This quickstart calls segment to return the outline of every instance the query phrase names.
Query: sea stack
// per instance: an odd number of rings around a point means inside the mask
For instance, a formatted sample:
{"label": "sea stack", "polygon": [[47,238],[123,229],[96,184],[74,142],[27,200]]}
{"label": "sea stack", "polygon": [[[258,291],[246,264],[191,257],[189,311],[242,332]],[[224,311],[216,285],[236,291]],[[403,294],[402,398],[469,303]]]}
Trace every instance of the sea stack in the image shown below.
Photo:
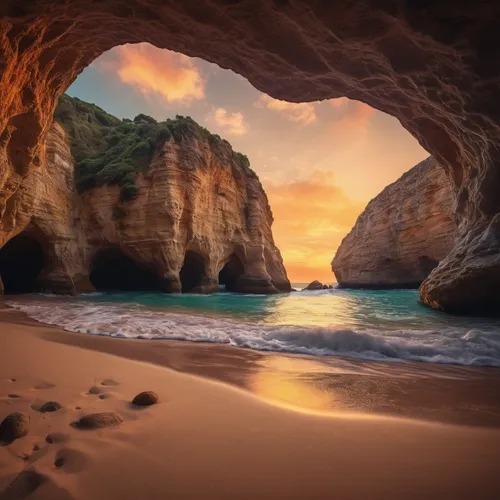
{"label": "sea stack", "polygon": [[453,245],[456,231],[456,227],[452,218],[453,192],[451,183],[444,170],[433,158],[429,157],[415,166],[395,182],[388,186],[370,202],[357,220],[352,230],[343,240],[332,262],[332,269],[340,286],[353,288],[418,288],[421,283],[449,252]]}
{"label": "sea stack", "polygon": [[[47,135],[44,163],[37,169],[31,169],[19,190],[12,196],[8,211],[2,220],[0,270],[6,294],[14,284],[19,292],[39,290],[61,293],[75,293],[91,291],[97,288],[154,289],[169,292],[209,293],[217,291],[222,283],[231,291],[268,294],[291,290],[280,252],[274,242],[271,228],[273,217],[266,195],[246,156],[235,152],[227,141],[205,129],[186,116],[160,123],[143,114],[133,120],[119,120],[96,106],[63,95],[55,114],[55,120]],[[13,268],[23,260],[33,267],[29,276],[13,276]]]}

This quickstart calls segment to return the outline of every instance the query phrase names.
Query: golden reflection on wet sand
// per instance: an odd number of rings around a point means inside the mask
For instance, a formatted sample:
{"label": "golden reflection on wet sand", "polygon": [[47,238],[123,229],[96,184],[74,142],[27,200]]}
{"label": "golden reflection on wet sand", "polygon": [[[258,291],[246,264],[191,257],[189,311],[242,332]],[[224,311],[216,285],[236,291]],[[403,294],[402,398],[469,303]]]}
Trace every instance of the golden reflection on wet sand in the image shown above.
{"label": "golden reflection on wet sand", "polygon": [[259,363],[259,367],[254,373],[250,375],[248,383],[250,390],[258,396],[279,406],[307,412],[326,412],[334,407],[334,396],[332,392],[325,391],[311,383],[300,379],[295,374],[299,371],[305,374],[317,372],[320,368],[316,362],[286,357],[264,357]]}
{"label": "golden reflection on wet sand", "polygon": [[269,354],[255,360],[254,369],[249,371],[244,385],[259,397],[279,407],[310,414],[323,415],[342,415],[354,418],[397,417],[426,420],[435,420],[456,424],[500,427],[500,371],[495,369],[490,370],[444,365],[432,365],[413,363],[370,363],[339,358],[320,358],[313,360],[298,356]]}

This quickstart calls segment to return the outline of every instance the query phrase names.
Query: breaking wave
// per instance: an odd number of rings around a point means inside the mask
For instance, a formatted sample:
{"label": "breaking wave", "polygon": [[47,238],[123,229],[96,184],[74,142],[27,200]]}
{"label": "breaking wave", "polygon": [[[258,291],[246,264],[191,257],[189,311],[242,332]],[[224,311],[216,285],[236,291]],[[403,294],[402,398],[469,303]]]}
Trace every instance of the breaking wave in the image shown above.
{"label": "breaking wave", "polygon": [[171,339],[224,344],[264,351],[295,353],[318,356],[335,355],[382,361],[401,361],[405,360],[483,366],[500,366],[500,330],[450,327],[439,325],[439,330],[407,328],[348,328],[288,325],[271,325],[203,315],[176,313],[132,304],[96,303],[81,301],[53,301],[32,300],[24,302],[10,301],[6,303],[40,322],[59,326],[67,330],[75,332],[116,337],[147,339]]}

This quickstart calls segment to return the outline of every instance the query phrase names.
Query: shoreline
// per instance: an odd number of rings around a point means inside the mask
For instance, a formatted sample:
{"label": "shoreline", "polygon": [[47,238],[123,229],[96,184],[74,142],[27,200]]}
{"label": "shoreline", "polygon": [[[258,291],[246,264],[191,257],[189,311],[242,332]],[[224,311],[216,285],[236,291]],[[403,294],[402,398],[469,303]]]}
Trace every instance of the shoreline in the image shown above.
{"label": "shoreline", "polygon": [[[500,428],[479,407],[467,425],[449,425],[444,409],[438,409],[439,418],[422,420],[388,412],[390,416],[358,406],[349,408],[345,394],[354,393],[363,401],[378,385],[386,389],[380,394],[390,398],[389,379],[409,390],[408,381],[414,386],[410,397],[417,400],[437,382],[448,381],[468,398],[467,379],[490,391],[499,378],[497,369],[434,368],[430,377],[417,363],[384,364],[342,360],[327,365],[302,357],[252,352],[227,346],[168,341],[128,340],[71,333],[35,322],[14,309],[1,309],[0,314],[0,419],[17,410],[29,414],[31,421],[28,435],[0,448],[0,499],[12,498],[12,487],[19,498],[62,500],[76,499],[171,498],[178,500],[201,498],[264,500],[346,498],[383,500],[437,498],[493,500],[499,488]],[[70,424],[82,416],[99,411],[117,411],[125,421],[117,428],[83,431]],[[137,410],[129,403],[137,393],[149,389],[159,394],[160,404]],[[63,409],[45,415],[36,410],[46,401],[59,401]],[[337,404],[325,412],[321,407],[325,394]],[[352,381],[360,379],[375,382],[364,389]],[[52,445],[45,441],[49,433],[60,437]],[[272,397],[274,389],[281,394],[281,401]],[[97,387],[98,394],[89,393],[91,386]],[[336,386],[328,388],[324,377]]]}
{"label": "shoreline", "polygon": [[[102,297],[85,299],[71,297],[21,296],[11,297],[3,302],[41,323],[59,326],[68,331],[119,338],[147,340],[186,340],[192,342],[236,346],[264,353],[268,352],[328,358],[335,357],[381,362],[418,362],[447,365],[495,367],[500,368],[500,320],[469,320],[457,323],[455,318],[441,315],[435,317],[419,316],[420,309],[414,311],[405,298],[401,304],[396,301],[397,310],[394,314],[386,299],[369,307],[381,306],[381,311],[366,313],[357,297],[350,308],[351,297],[339,297],[335,295],[308,296],[306,300],[289,294],[278,303],[262,304],[262,296],[253,296],[260,301],[241,301],[242,296],[226,294],[199,297],[195,295],[168,296],[168,300],[151,296],[106,296]],[[331,306],[332,299],[341,315],[318,314],[318,310]],[[361,322],[366,315],[366,323]]]}
{"label": "shoreline", "polygon": [[304,354],[267,352],[230,345],[199,341],[156,339],[134,339],[73,332],[54,325],[48,325],[29,317],[24,313],[4,304],[4,308],[0,308],[0,326],[6,319],[7,323],[33,327],[44,340],[108,354],[135,361],[143,362],[218,381],[243,389],[277,406],[314,414],[328,414],[340,412],[397,417],[453,424],[500,428],[500,368],[408,361],[380,361],[338,356],[316,356]]}

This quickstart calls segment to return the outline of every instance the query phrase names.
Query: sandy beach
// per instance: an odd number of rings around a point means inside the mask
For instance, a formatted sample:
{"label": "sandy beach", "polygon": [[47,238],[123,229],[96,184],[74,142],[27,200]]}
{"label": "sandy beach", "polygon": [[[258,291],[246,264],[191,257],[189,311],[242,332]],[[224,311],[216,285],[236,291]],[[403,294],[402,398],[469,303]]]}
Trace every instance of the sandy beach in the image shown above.
{"label": "sandy beach", "polygon": [[[30,418],[28,435],[0,447],[0,498],[48,499],[202,499],[423,499],[497,499],[500,486],[500,370],[417,363],[372,363],[342,359],[317,359],[255,352],[226,346],[167,341],[126,340],[72,333],[36,323],[19,312],[3,307],[0,312],[0,420],[12,412],[25,412]],[[84,430],[72,425],[82,417],[97,412],[117,412],[124,421],[114,428]],[[143,409],[130,403],[140,391],[156,391],[161,402]],[[49,401],[57,401],[63,408],[51,413],[40,413],[40,406]]]}

